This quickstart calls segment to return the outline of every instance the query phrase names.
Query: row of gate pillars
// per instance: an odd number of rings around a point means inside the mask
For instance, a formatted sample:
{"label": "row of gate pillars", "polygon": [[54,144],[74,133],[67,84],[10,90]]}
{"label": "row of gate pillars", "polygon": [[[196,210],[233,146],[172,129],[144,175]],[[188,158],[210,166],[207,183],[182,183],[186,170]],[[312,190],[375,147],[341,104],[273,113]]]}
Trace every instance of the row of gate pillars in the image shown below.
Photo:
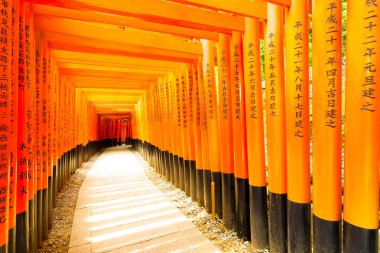
{"label": "row of gate pillars", "polygon": [[380,33],[372,26],[378,24],[379,6],[373,2],[348,1],[346,61],[346,77],[342,79],[342,2],[334,0],[313,2],[312,43],[312,69],[309,65],[309,1],[292,0],[289,9],[268,3],[268,19],[263,24],[252,18],[245,18],[245,32],[234,31],[230,34],[219,34],[218,41],[202,40],[203,55],[191,62],[181,64],[178,70],[170,71],[151,85],[135,106],[132,119],[132,144],[156,170],[200,205],[222,218],[226,227],[236,230],[238,236],[251,241],[255,250],[269,249],[273,252],[378,252],[379,202],[379,127],[379,90],[374,86],[378,81],[379,53],[378,39]]}

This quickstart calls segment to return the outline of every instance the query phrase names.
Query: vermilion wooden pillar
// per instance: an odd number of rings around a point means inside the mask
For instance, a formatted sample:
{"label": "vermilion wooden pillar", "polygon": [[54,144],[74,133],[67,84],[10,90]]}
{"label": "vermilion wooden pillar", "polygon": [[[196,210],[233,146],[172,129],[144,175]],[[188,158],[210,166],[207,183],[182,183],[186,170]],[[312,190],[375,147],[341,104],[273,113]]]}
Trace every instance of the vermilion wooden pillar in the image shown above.
{"label": "vermilion wooden pillar", "polygon": [[[312,38],[313,60],[312,64],[313,82],[312,80],[313,94],[312,100],[313,118],[312,137],[313,143],[313,238],[313,252],[341,252],[341,230],[340,226],[341,220],[342,203],[341,196],[342,192],[341,185],[341,179],[342,161],[341,157],[342,145],[341,141],[342,117],[342,41],[341,37],[342,21],[342,2],[339,0],[333,1],[317,1],[313,3],[313,19],[312,28],[313,34]],[[334,21],[330,17],[335,17]]]}
{"label": "vermilion wooden pillar", "polygon": [[235,185],[237,220],[237,233],[239,237],[248,240],[250,237],[250,230],[249,195],[249,187],[248,176],[246,140],[246,129],[245,100],[244,77],[243,66],[242,33],[238,32],[233,32],[232,34],[230,54],[231,54],[231,81],[232,87],[231,91],[232,101],[233,142],[234,144],[234,163]]}
{"label": "vermilion wooden pillar", "polygon": [[11,50],[11,37],[12,15],[8,14],[12,11],[12,1],[1,2],[0,8],[1,10],[2,22],[0,26],[2,32],[0,37],[2,49],[0,53],[0,122],[0,252],[7,252],[8,243],[9,217],[9,187],[10,165],[10,117],[11,79],[11,63],[12,59]]}
{"label": "vermilion wooden pillar", "polygon": [[309,28],[308,9],[308,1],[298,0],[292,0],[290,8],[286,10],[285,23],[285,39],[286,77],[286,113],[287,153],[288,207],[288,252],[311,252],[311,208],[310,185],[310,154],[309,103],[309,57],[308,36]]}
{"label": "vermilion wooden pillar", "polygon": [[235,190],[234,167],[232,127],[232,112],[231,73],[230,50],[230,35],[219,34],[217,57],[218,63],[219,111],[220,145],[222,180],[222,197],[223,219],[224,225],[228,228],[234,230],[236,229],[236,207]]}
{"label": "vermilion wooden pillar", "polygon": [[244,53],[244,70],[245,90],[247,145],[249,180],[250,204],[251,240],[254,249],[261,250],[269,249],[268,230],[267,190],[264,136],[263,108],[261,74],[259,21],[251,18],[246,18],[245,22],[244,45],[243,49]]}
{"label": "vermilion wooden pillar", "polygon": [[9,143],[10,145],[10,160],[9,203],[9,233],[8,252],[16,252],[16,221],[17,201],[16,203],[17,195],[17,170],[18,162],[17,153],[18,144],[17,140],[18,115],[18,71],[19,63],[18,65],[19,53],[19,0],[13,0],[12,3],[12,61],[11,78],[11,82],[10,109],[10,139],[13,140]]}
{"label": "vermilion wooden pillar", "polygon": [[220,153],[220,146],[219,117],[218,112],[216,86],[214,55],[214,46],[215,42],[208,40],[202,40],[203,50],[203,70],[204,84],[203,86],[205,94],[205,104],[208,129],[209,149],[211,176],[211,180],[214,187],[212,193],[213,203],[213,211],[217,214],[219,218],[223,218],[222,205],[222,185],[221,176]]}
{"label": "vermilion wooden pillar", "polygon": [[284,36],[283,23],[284,21],[283,8],[272,4],[268,4],[268,20],[266,25],[265,38],[265,70],[266,92],[266,131],[267,135],[268,183],[269,205],[269,239],[270,249],[279,252],[287,252],[287,177],[286,173],[287,169],[286,150],[285,101],[284,62]]}
{"label": "vermilion wooden pillar", "polygon": [[28,195],[28,180],[29,176],[28,171],[28,157],[27,134],[27,111],[26,102],[27,98],[26,94],[25,75],[26,71],[25,64],[25,12],[23,1],[20,2],[19,23],[19,55],[18,64],[19,62],[18,71],[18,122],[17,145],[18,150],[17,159],[17,206],[16,229],[16,252],[29,252],[30,248],[29,243],[29,215],[28,206],[29,202]]}
{"label": "vermilion wooden pillar", "polygon": [[[380,9],[377,1],[347,1],[347,38],[346,101],[345,135],[344,180],[343,233],[343,252],[378,252],[379,204],[379,181],[380,147],[379,143],[380,133],[380,102],[380,90],[378,86],[380,82],[380,49],[379,45],[380,35]],[[336,43],[334,34],[331,34],[331,43]],[[329,74],[335,72],[330,70]]]}
{"label": "vermilion wooden pillar", "polygon": [[204,206],[207,212],[212,212],[211,193],[211,176],[210,163],[209,144],[209,140],[208,136],[209,128],[207,120],[206,107],[206,95],[204,87],[204,78],[202,66],[203,66],[203,62],[200,58],[197,65],[198,71],[198,83],[200,106],[200,112],[201,130],[202,152],[203,177],[203,188],[204,202]]}

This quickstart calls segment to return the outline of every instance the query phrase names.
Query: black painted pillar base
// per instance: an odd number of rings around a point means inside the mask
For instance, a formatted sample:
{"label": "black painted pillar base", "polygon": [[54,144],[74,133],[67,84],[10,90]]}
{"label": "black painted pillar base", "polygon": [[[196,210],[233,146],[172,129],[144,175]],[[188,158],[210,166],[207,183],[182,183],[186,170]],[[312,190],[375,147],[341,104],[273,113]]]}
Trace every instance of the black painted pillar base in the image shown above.
{"label": "black painted pillar base", "polygon": [[52,229],[53,219],[53,196],[52,177],[49,177],[48,180],[48,214],[48,228],[49,230]]}
{"label": "black painted pillar base", "polygon": [[251,244],[255,250],[264,250],[269,249],[269,240],[268,221],[267,198],[267,186],[258,187],[260,186],[250,186],[250,211],[251,233]]}
{"label": "black painted pillar base", "polygon": [[57,204],[56,200],[57,194],[57,166],[54,166],[53,169],[53,175],[52,180],[53,178],[52,185],[52,204],[53,208],[55,208]]}
{"label": "black painted pillar base", "polygon": [[63,157],[61,156],[57,163],[57,180],[56,185],[57,183],[56,197],[57,195],[61,190],[62,188],[62,178],[63,168],[62,170],[63,164]]}
{"label": "black painted pillar base", "polygon": [[211,188],[211,171],[209,170],[203,170],[203,187],[204,193],[203,191],[204,197],[204,206],[206,211],[210,213],[212,211],[212,207]]}
{"label": "black painted pillar base", "polygon": [[16,252],[30,252],[29,237],[29,211],[25,211],[16,215]]}
{"label": "black painted pillar base", "polygon": [[306,253],[311,252],[311,204],[309,203],[303,204],[305,203],[298,203],[288,200],[288,252],[301,253]]}
{"label": "black painted pillar base", "polygon": [[368,229],[359,227],[352,224],[346,221],[343,221],[343,253],[356,253],[360,252],[367,253],[373,253],[378,252],[378,229]]}
{"label": "black painted pillar base", "polygon": [[204,205],[204,191],[203,174],[203,170],[198,168],[196,170],[196,178],[197,198],[197,202],[199,206],[203,207]]}
{"label": "black painted pillar base", "polygon": [[46,240],[48,237],[48,226],[49,222],[48,217],[48,191],[47,189],[43,189],[42,192],[42,213],[43,217],[42,228],[42,232],[43,240]]}
{"label": "black painted pillar base", "polygon": [[169,175],[169,180],[173,185],[174,183],[174,177],[175,179],[174,174],[175,166],[174,161],[174,157],[173,153],[169,153],[169,172],[170,170]]}
{"label": "black painted pillar base", "polygon": [[217,218],[221,219],[223,218],[223,214],[222,195],[222,179],[221,172],[211,172],[212,181],[214,184],[215,203],[215,214],[219,217]]}
{"label": "black painted pillar base", "polygon": [[313,251],[317,253],[321,252],[332,253],[337,253],[341,252],[340,239],[341,231],[340,233],[341,221],[333,221],[322,219],[313,214]]}
{"label": "black painted pillar base", "polygon": [[42,192],[43,191],[39,190],[37,192],[37,228],[37,247],[40,248],[42,244]]}
{"label": "black painted pillar base", "polygon": [[223,218],[223,222],[225,227],[231,230],[236,230],[236,209],[235,188],[235,181],[234,174],[228,174],[222,173],[222,198]]}
{"label": "black painted pillar base", "polygon": [[285,253],[287,252],[287,194],[278,194],[269,192],[269,236],[270,250],[274,252],[278,252]]}
{"label": "black painted pillar base", "polygon": [[16,227],[13,227],[13,228],[9,230],[9,234],[8,239],[9,237],[8,246],[8,252],[11,253],[15,253],[16,251]]}
{"label": "black painted pillar base", "polygon": [[7,243],[1,246],[0,247],[0,253],[8,253],[8,244]]}
{"label": "black painted pillar base", "polygon": [[36,196],[34,196],[34,198],[30,200],[29,201],[29,238],[30,252],[33,253],[37,251],[37,233],[36,218],[37,214],[36,209],[36,204],[35,200]]}
{"label": "black painted pillar base", "polygon": [[190,182],[190,175],[191,165],[189,160],[184,160],[184,176],[185,192],[186,196],[189,196],[190,198],[190,187],[191,189]]}
{"label": "black painted pillar base", "polygon": [[165,151],[163,155],[164,157],[165,169],[165,173],[166,173],[165,177],[167,181],[170,181],[170,155],[168,151]]}
{"label": "black painted pillar base", "polygon": [[60,188],[61,172],[61,168],[62,164],[61,157],[57,160],[56,170],[55,179],[55,185],[56,183],[55,190],[55,208],[56,206],[56,199],[58,192],[59,194]]}
{"label": "black painted pillar base", "polygon": [[183,157],[179,157],[179,162],[178,160],[179,166],[179,189],[183,191],[185,191],[185,184],[184,173],[185,169],[184,167],[185,165]]}
{"label": "black painted pillar base", "polygon": [[179,179],[179,159],[177,155],[173,155],[174,171],[174,186],[178,188],[179,188],[180,184]]}
{"label": "black painted pillar base", "polygon": [[190,196],[193,201],[195,201],[197,200],[197,196],[196,179],[196,162],[194,161],[189,161],[190,171],[189,169],[190,175],[189,173],[190,191]]}
{"label": "black painted pillar base", "polygon": [[236,178],[235,176],[235,185],[236,199],[236,203],[237,227],[236,225],[237,236],[247,241],[250,240],[250,221],[249,198],[249,186],[248,179]]}

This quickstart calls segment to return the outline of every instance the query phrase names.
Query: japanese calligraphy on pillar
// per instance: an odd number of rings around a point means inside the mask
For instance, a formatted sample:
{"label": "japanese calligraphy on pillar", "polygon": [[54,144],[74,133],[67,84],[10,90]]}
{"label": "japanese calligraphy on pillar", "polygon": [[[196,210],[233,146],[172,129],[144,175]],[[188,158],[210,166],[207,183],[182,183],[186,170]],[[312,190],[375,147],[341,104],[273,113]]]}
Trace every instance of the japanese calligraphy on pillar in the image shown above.
{"label": "japanese calligraphy on pillar", "polygon": [[214,71],[211,67],[209,63],[206,63],[205,70],[206,93],[206,97],[208,106],[208,115],[210,119],[215,119],[214,100],[213,89],[213,85],[212,81],[213,81],[212,75],[212,71]]}
{"label": "japanese calligraphy on pillar", "polygon": [[365,25],[364,29],[364,33],[363,52],[361,52],[366,59],[365,63],[362,67],[364,73],[364,79],[360,81],[362,81],[362,101],[361,110],[369,112],[375,112],[376,109],[374,101],[376,98],[376,86],[375,77],[377,72],[377,68],[378,64],[374,61],[375,59],[375,55],[378,53],[375,46],[378,43],[375,37],[375,28],[378,24],[377,6],[377,0],[367,0],[362,3],[365,4],[366,12],[365,16],[363,17],[363,21]]}
{"label": "japanese calligraphy on pillar", "polygon": [[188,94],[187,98],[188,100],[188,116],[189,122],[191,125],[194,121],[194,117],[193,104],[193,95],[192,97],[193,91],[193,86],[194,78],[193,74],[192,65],[188,65],[187,68],[188,66]]}
{"label": "japanese calligraphy on pillar", "polygon": [[12,53],[11,65],[12,67],[11,72],[10,113],[10,139],[13,140],[9,143],[10,145],[10,158],[9,181],[9,229],[14,228],[16,224],[16,189],[15,189],[17,161],[17,127],[18,93],[17,91],[18,87],[17,83],[18,81],[18,48],[19,44],[18,35],[18,30],[19,26],[18,21],[19,12],[18,7],[18,1],[14,1],[12,7],[12,43],[11,41],[12,47],[11,55]]}
{"label": "japanese calligraphy on pillar", "polygon": [[294,48],[292,46],[294,63],[292,71],[295,73],[295,77],[293,80],[289,80],[289,82],[293,82],[293,86],[295,90],[295,95],[293,99],[295,100],[294,115],[295,119],[294,124],[295,127],[294,136],[301,137],[305,137],[304,122],[303,115],[305,112],[306,107],[302,102],[303,95],[307,93],[302,89],[307,89],[308,80],[304,80],[305,75],[302,74],[307,69],[304,69],[302,58],[304,53],[308,51],[304,49],[303,40],[309,39],[301,33],[303,24],[302,21],[299,20],[294,23],[294,27],[292,35],[295,42]]}
{"label": "japanese calligraphy on pillar", "polygon": [[326,38],[327,45],[328,47],[326,53],[325,65],[326,69],[326,75],[328,83],[328,88],[326,91],[326,95],[327,109],[325,112],[325,126],[332,128],[336,128],[337,124],[337,87],[336,87],[340,74],[337,72],[341,70],[337,68],[339,65],[336,58],[337,55],[336,52],[341,49],[336,47],[341,46],[337,44],[338,37],[336,37],[341,35],[338,29],[341,27],[338,25],[337,16],[339,19],[340,15],[337,13],[337,8],[336,1],[332,1],[327,4],[326,10],[328,14],[325,23],[327,25]]}
{"label": "japanese calligraphy on pillar", "polygon": [[201,68],[198,70],[199,78],[198,82],[199,96],[200,104],[201,124],[201,128],[203,131],[207,131],[208,129],[207,115],[206,100],[206,94],[204,84],[204,75],[202,69],[203,63],[201,60],[200,63],[198,67]]}
{"label": "japanese calligraphy on pillar", "polygon": [[257,118],[257,109],[258,105],[257,104],[258,102],[256,98],[257,85],[261,85],[261,80],[256,80],[255,68],[258,63],[256,63],[255,58],[254,48],[254,44],[253,42],[249,42],[247,46],[248,46],[247,60],[248,62],[248,75],[247,73],[248,78],[249,90],[249,94],[250,102],[248,107],[249,109],[249,116],[252,120],[253,119]]}
{"label": "japanese calligraphy on pillar", "polygon": [[35,150],[34,146],[35,132],[35,117],[34,113],[35,107],[34,101],[35,95],[34,64],[34,54],[33,39],[34,41],[33,32],[33,16],[30,9],[30,5],[26,5],[25,14],[25,77],[26,98],[27,126],[26,130],[27,132],[27,145],[28,151],[27,156],[28,170],[29,200],[33,199],[36,189],[34,184],[35,180],[35,171],[34,160]]}
{"label": "japanese calligraphy on pillar", "polygon": [[233,45],[233,57],[232,61],[233,63],[233,67],[232,71],[234,72],[233,87],[233,94],[234,102],[233,100],[234,108],[235,108],[234,115],[236,120],[240,120],[241,118],[241,85],[242,81],[241,72],[241,62],[240,58],[241,58],[239,46],[240,45],[237,44]]}
{"label": "japanese calligraphy on pillar", "polygon": [[195,77],[194,82],[195,88],[194,92],[195,96],[195,100],[196,114],[196,125],[197,127],[201,127],[201,119],[200,102],[200,92],[199,90],[198,69],[199,68],[195,67]]}
{"label": "japanese calligraphy on pillar", "polygon": [[18,153],[17,157],[18,161],[17,168],[17,213],[22,213],[27,209],[28,201],[28,178],[27,155],[26,116],[26,106],[25,99],[26,101],[25,86],[25,37],[24,33],[25,31],[24,14],[23,5],[20,6],[19,25],[19,48],[18,71],[18,138]]}
{"label": "japanese calligraphy on pillar", "polygon": [[7,237],[8,223],[8,206],[9,178],[9,130],[9,119],[10,121],[9,113],[11,82],[11,42],[10,38],[11,32],[10,27],[12,26],[11,19],[12,18],[11,5],[8,1],[4,0],[0,4],[1,12],[0,37],[0,231],[4,231],[6,233],[0,233],[0,245],[4,245],[7,241]]}
{"label": "japanese calligraphy on pillar", "polygon": [[177,126],[180,127],[181,127],[181,92],[181,85],[180,80],[177,75],[175,83],[176,87],[176,101],[177,109],[176,107],[177,113]]}
{"label": "japanese calligraphy on pillar", "polygon": [[35,111],[36,119],[35,128],[36,134],[35,149],[37,181],[37,189],[41,191],[42,183],[42,172],[41,168],[42,162],[41,155],[42,157],[41,148],[41,141],[42,137],[41,124],[41,101],[42,97],[41,92],[42,82],[41,78],[42,74],[41,67],[42,69],[41,58],[41,54],[40,47],[36,49],[35,59],[36,89],[35,88],[36,95],[36,99],[35,104],[36,102]]}
{"label": "japanese calligraphy on pillar", "polygon": [[273,55],[277,55],[276,50],[276,46],[274,42],[275,38],[276,35],[272,32],[267,35],[267,55],[269,56],[268,63],[269,61],[269,66],[267,67],[268,73],[267,72],[269,83],[270,97],[266,98],[270,100],[269,107],[270,111],[269,112],[269,116],[277,116],[277,112],[276,95],[277,94],[276,89],[275,81],[276,79],[276,75],[275,70],[277,65],[276,64],[276,57]]}
{"label": "japanese calligraphy on pillar", "polygon": [[187,107],[187,103],[186,99],[187,99],[186,93],[187,85],[186,76],[186,72],[182,72],[181,75],[181,90],[182,108],[183,128],[187,129],[188,123],[187,117],[188,117]]}
{"label": "japanese calligraphy on pillar", "polygon": [[227,71],[228,71],[229,66],[228,65],[227,58],[227,54],[226,50],[221,50],[221,56],[219,68],[219,72],[222,73],[219,75],[220,81],[219,79],[220,84],[222,87],[222,91],[220,95],[222,98],[222,102],[220,106],[221,108],[221,115],[223,120],[227,120],[230,119],[229,106],[228,100],[229,92],[228,86],[230,77]]}

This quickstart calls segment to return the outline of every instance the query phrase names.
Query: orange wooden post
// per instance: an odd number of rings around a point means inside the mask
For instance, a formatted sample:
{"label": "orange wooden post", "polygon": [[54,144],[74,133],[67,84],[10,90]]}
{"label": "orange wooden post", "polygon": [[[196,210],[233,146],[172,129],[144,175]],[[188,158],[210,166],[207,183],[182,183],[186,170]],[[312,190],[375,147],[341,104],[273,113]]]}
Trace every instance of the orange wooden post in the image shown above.
{"label": "orange wooden post", "polygon": [[202,122],[201,121],[200,93],[199,86],[200,86],[199,81],[199,75],[200,75],[198,67],[198,62],[193,63],[194,75],[194,86],[193,99],[194,103],[193,105],[195,116],[195,144],[196,150],[195,148],[196,164],[196,197],[198,205],[204,206],[204,197],[203,190],[204,192],[203,177],[203,162],[202,155],[203,151],[202,143],[201,126]]}
{"label": "orange wooden post", "polygon": [[287,152],[288,208],[288,251],[293,252],[311,252],[310,225],[311,214],[310,183],[310,154],[309,121],[309,97],[308,34],[309,29],[308,10],[308,1],[291,0],[291,5],[286,14],[285,26],[286,54],[286,112]]}
{"label": "orange wooden post", "polygon": [[166,171],[166,180],[171,181],[173,165],[172,163],[172,159],[171,136],[171,124],[170,99],[169,89],[168,78],[169,77],[165,76],[163,82],[163,95],[164,111],[163,116],[164,126],[166,130],[166,134],[164,134],[164,143],[165,149],[164,147],[164,152]]}
{"label": "orange wooden post", "polygon": [[[165,85],[164,80],[163,78],[159,78],[158,85],[158,89],[159,97],[158,101],[159,115],[159,126],[157,130],[160,131],[160,129],[167,129],[166,126],[166,119],[165,92]],[[159,131],[160,137],[159,155],[161,172],[162,176],[166,178],[168,174],[167,175],[167,171],[168,165],[167,167],[166,153],[167,151],[166,138],[168,135],[166,131],[165,132],[161,131],[161,134]]]}
{"label": "orange wooden post", "polygon": [[42,135],[43,131],[42,126],[42,101],[43,83],[42,79],[43,74],[42,53],[42,42],[41,33],[36,33],[36,42],[35,65],[35,73],[36,77],[35,79],[36,87],[35,91],[36,95],[35,106],[35,127],[36,133],[35,144],[35,148],[36,152],[35,157],[36,175],[37,181],[37,247],[40,247],[42,243],[42,225],[43,221],[42,214],[42,182],[43,174],[42,165],[43,161],[42,154]]}
{"label": "orange wooden post", "polygon": [[240,32],[233,32],[231,42],[231,81],[232,87],[231,91],[232,101],[233,140],[234,146],[234,161],[235,183],[236,201],[237,223],[237,233],[239,237],[248,240],[250,237],[250,225],[249,196],[248,167],[247,166],[246,134],[245,99],[243,66],[242,35]]}
{"label": "orange wooden post", "polygon": [[187,97],[186,101],[188,112],[189,144],[189,179],[188,177],[190,188],[190,196],[194,202],[197,198],[196,177],[196,135],[195,131],[196,125],[195,127],[196,117],[194,107],[194,103],[195,103],[193,95],[195,88],[194,80],[195,76],[194,69],[194,64],[187,64],[188,77],[188,81],[187,92],[186,97]]}
{"label": "orange wooden post", "polygon": [[25,14],[24,3],[20,1],[19,24],[19,57],[18,64],[19,62],[18,73],[18,125],[17,144],[18,150],[17,159],[18,163],[17,172],[17,206],[16,229],[16,239],[17,243],[16,248],[16,252],[29,252],[30,249],[29,244],[29,220],[28,201],[29,203],[28,194],[28,165],[27,126],[27,112],[26,101],[27,97],[26,94],[25,75],[26,71],[25,64]]}
{"label": "orange wooden post", "polygon": [[213,199],[215,199],[215,203],[213,203],[215,212],[219,218],[223,218],[222,205],[222,185],[221,176],[220,153],[220,147],[219,122],[216,87],[214,56],[214,42],[209,40],[202,40],[203,52],[203,70],[204,82],[205,102],[208,130],[210,163],[211,175],[211,180],[214,185],[214,194]]}
{"label": "orange wooden post", "polygon": [[197,65],[198,71],[198,77],[200,108],[201,131],[202,149],[202,154],[203,176],[203,188],[204,202],[204,206],[207,212],[212,212],[211,193],[211,178],[210,161],[209,144],[209,140],[208,136],[209,128],[207,120],[206,107],[206,96],[204,86],[204,77],[202,69],[203,66],[203,62],[200,58]]}
{"label": "orange wooden post", "polygon": [[266,122],[268,175],[269,213],[269,241],[270,249],[276,252],[287,252],[287,178],[286,141],[285,104],[284,62],[283,23],[283,8],[272,4],[268,4],[268,17],[265,34],[265,67],[266,99]]}
{"label": "orange wooden post", "polygon": [[12,3],[12,57],[11,65],[12,63],[11,76],[11,84],[10,91],[11,89],[10,102],[10,140],[13,140],[9,143],[10,147],[10,155],[9,194],[9,231],[8,252],[16,252],[16,218],[17,204],[16,200],[17,196],[17,152],[18,144],[17,140],[18,118],[18,74],[19,44],[19,0],[14,0]]}
{"label": "orange wooden post", "polygon": [[48,105],[47,101],[48,95],[48,83],[47,62],[48,48],[44,42],[42,53],[42,67],[41,92],[41,113],[42,141],[41,145],[42,159],[42,220],[42,234],[43,240],[46,240],[48,236],[48,182],[49,172],[48,149],[48,124],[47,111]]}
{"label": "orange wooden post", "polygon": [[10,122],[10,112],[11,78],[11,45],[11,37],[12,15],[10,14],[12,10],[12,3],[7,1],[6,2],[2,2],[1,7],[2,24],[0,26],[2,32],[1,35],[1,44],[2,50],[0,54],[0,88],[0,111],[1,115],[0,120],[0,252],[7,252],[9,227],[9,189],[10,167]]}
{"label": "orange wooden post", "polygon": [[219,90],[219,118],[220,140],[221,172],[222,170],[222,197],[223,219],[224,225],[229,229],[234,230],[236,225],[236,214],[235,207],[236,203],[235,196],[234,162],[233,151],[232,124],[232,109],[231,76],[230,47],[230,36],[225,34],[219,34],[217,57],[218,63],[218,78],[219,82],[218,86]]}
{"label": "orange wooden post", "polygon": [[179,171],[178,178],[178,186],[181,190],[185,191],[184,172],[184,139],[182,134],[183,128],[183,114],[182,107],[183,109],[182,90],[181,74],[182,73],[178,72],[175,74],[176,100],[176,112],[177,122],[176,120],[177,126],[177,138],[176,142],[178,146],[178,173]]}
{"label": "orange wooden post", "polygon": [[176,77],[174,74],[170,76],[171,82],[171,96],[173,104],[172,107],[173,116],[172,119],[172,129],[174,138],[172,139],[173,155],[173,161],[174,165],[173,178],[174,185],[179,188],[179,165],[179,160],[178,129],[178,121],[180,121],[180,119],[178,119],[178,113],[179,115],[178,109],[177,92],[178,94],[177,87],[177,82]]}
{"label": "orange wooden post", "polygon": [[57,93],[56,95],[58,84],[57,85],[58,80],[58,76],[56,66],[52,66],[52,84],[51,82],[52,88],[51,96],[52,102],[52,125],[51,129],[52,133],[52,141],[53,163],[53,182],[52,191],[53,189],[52,198],[52,207],[56,207],[57,188],[58,182],[58,170],[60,158],[58,154],[58,150],[57,129]]}
{"label": "orange wooden post", "polygon": [[267,187],[264,140],[264,133],[262,89],[261,76],[260,47],[259,21],[252,18],[245,18],[244,48],[244,68],[246,117],[248,166],[249,176],[251,237],[251,241],[254,249],[263,250],[269,248],[268,233]]}
{"label": "orange wooden post", "polygon": [[31,8],[31,4],[27,3],[25,5],[25,66],[26,71],[25,76],[26,99],[27,117],[27,139],[28,153],[27,157],[28,165],[28,175],[29,179],[28,184],[29,192],[28,190],[29,206],[29,236],[30,250],[34,253],[37,249],[37,231],[36,220],[37,216],[36,199],[37,190],[36,185],[35,146],[35,100],[35,60],[34,56],[35,52],[34,43],[34,35],[33,14]]}
{"label": "orange wooden post", "polygon": [[346,97],[345,140],[344,195],[343,216],[344,220],[343,231],[343,251],[348,253],[355,252],[378,252],[379,204],[379,153],[380,149],[379,142],[380,134],[379,130],[380,124],[380,105],[379,101],[380,95],[380,89],[376,86],[380,81],[379,67],[380,53],[379,41],[380,37],[379,25],[380,9],[377,1],[349,1],[347,5],[347,42]]}
{"label": "orange wooden post", "polygon": [[189,115],[189,109],[190,107],[188,97],[188,93],[189,79],[187,65],[185,64],[181,64],[181,101],[182,99],[181,107],[182,115],[181,113],[182,123],[182,131],[183,143],[184,173],[183,177],[184,183],[184,190],[186,195],[190,197],[190,147],[189,132],[190,128]]}
{"label": "orange wooden post", "polygon": [[52,94],[52,86],[53,78],[51,68],[51,59],[50,50],[45,42],[46,53],[47,69],[47,109],[47,142],[48,162],[47,166],[48,170],[48,229],[51,229],[53,225],[53,178],[54,158],[53,139],[52,128],[53,130],[52,111],[52,106],[53,102],[51,92]]}
{"label": "orange wooden post", "polygon": [[313,119],[313,194],[313,248],[314,252],[340,252],[340,242],[341,200],[341,172],[342,168],[341,155],[341,119],[342,113],[341,109],[342,77],[342,60],[341,56],[342,46],[341,36],[342,20],[342,2],[339,0],[333,1],[318,1],[313,4],[313,21],[312,25],[313,37],[313,82],[313,95],[312,99]]}

